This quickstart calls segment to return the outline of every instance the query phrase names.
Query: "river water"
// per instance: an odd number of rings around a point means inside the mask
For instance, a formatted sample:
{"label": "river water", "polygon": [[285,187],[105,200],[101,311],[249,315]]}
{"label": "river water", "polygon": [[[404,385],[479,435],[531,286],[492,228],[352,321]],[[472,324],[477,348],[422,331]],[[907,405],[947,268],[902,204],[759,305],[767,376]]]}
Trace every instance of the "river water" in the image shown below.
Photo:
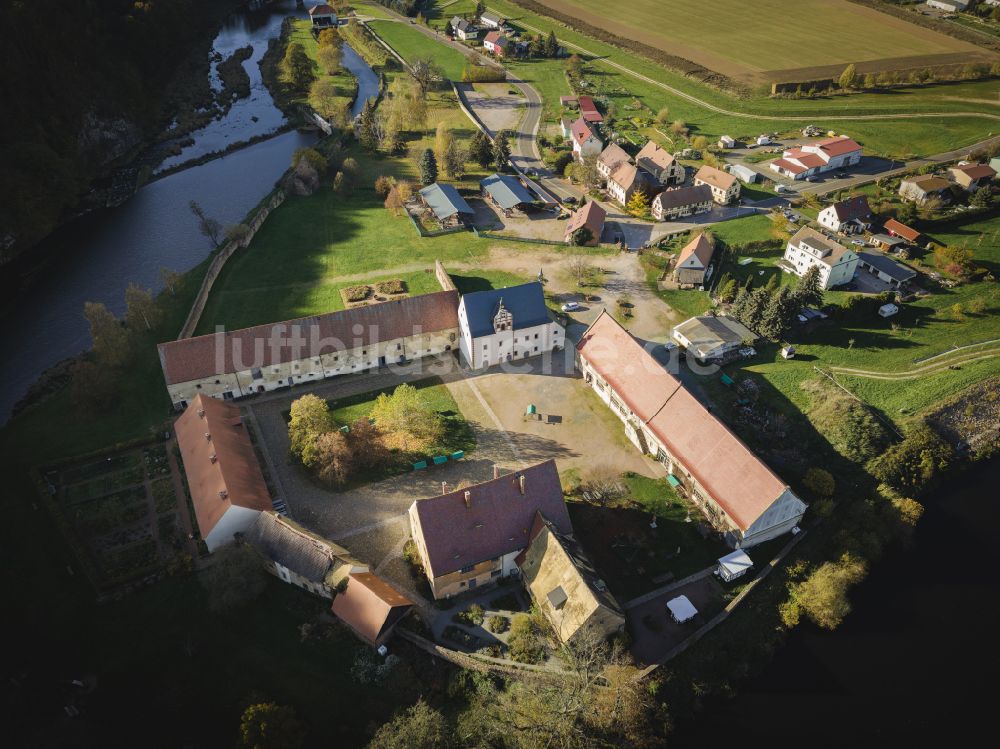
{"label": "river water", "polygon": [[948,736],[948,747],[978,743],[975,737],[992,735],[997,687],[991,686],[995,664],[1000,663],[999,616],[996,603],[998,564],[993,531],[1000,521],[996,489],[1000,484],[1000,458],[955,478],[928,500],[911,547],[891,549],[851,595],[853,611],[835,632],[825,632],[807,623],[797,628],[766,670],[739,689],[740,695],[731,702],[712,703],[700,720],[681,726],[669,745],[679,747],[774,744],[795,737],[809,746],[894,746],[909,738],[915,746],[928,746],[935,737]]}
{"label": "river water", "polygon": [[[161,266],[183,272],[202,262],[212,249],[210,242],[200,234],[188,206],[191,200],[198,201],[208,214],[224,224],[237,223],[272,187],[289,165],[292,152],[315,141],[316,135],[291,131],[199,166],[195,166],[147,184],[121,207],[89,214],[61,228],[46,240],[39,254],[52,259],[48,266],[4,301],[0,325],[0,340],[4,340],[5,354],[0,360],[0,422],[6,421],[13,406],[42,372],[57,362],[89,348],[89,333],[82,312],[84,301],[104,302],[116,314],[124,311],[124,290],[131,281],[158,292],[162,287],[159,276]],[[243,63],[251,79],[251,96],[235,103],[225,117],[191,134],[195,144],[185,149],[181,162],[275,130],[286,122],[262,82],[258,63],[270,39],[279,36],[282,19],[288,15],[305,16],[293,0],[284,0],[259,11],[240,11],[229,17],[214,42],[214,50],[226,57],[238,48],[253,45],[254,55]],[[359,79],[359,95],[354,108],[358,113],[367,97],[378,95],[378,78],[353,50],[344,45],[343,65]]]}

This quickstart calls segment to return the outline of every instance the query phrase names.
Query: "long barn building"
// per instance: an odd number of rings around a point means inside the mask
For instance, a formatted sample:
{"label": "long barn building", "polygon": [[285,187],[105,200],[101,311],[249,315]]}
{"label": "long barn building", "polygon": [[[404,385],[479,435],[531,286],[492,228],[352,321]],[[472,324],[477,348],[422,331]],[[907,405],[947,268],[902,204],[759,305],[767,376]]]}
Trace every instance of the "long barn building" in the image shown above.
{"label": "long barn building", "polygon": [[721,531],[727,543],[734,548],[749,547],[790,531],[800,522],[807,506],[753,452],[686,390],[679,380],[668,372],[624,329],[605,311],[585,333],[577,347],[577,364],[585,380],[624,423],[626,435],[643,453],[653,456],[665,467],[669,482],[699,506],[715,528]]}
{"label": "long barn building", "polygon": [[459,338],[458,306],[460,297],[454,289],[293,320],[158,344],[158,350],[168,392],[175,408],[182,409],[199,394],[227,400],[237,399],[301,383],[370,370],[389,364],[399,364],[430,356],[439,356],[457,349]]}

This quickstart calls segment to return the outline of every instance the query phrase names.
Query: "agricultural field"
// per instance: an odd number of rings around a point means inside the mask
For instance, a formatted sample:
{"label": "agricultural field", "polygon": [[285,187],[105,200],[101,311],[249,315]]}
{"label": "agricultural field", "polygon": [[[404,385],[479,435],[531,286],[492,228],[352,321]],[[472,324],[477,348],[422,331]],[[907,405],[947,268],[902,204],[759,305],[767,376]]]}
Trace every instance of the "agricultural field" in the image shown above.
{"label": "agricultural field", "polygon": [[[802,0],[793,4],[783,0],[761,0],[742,7],[726,0],[676,0],[667,4],[656,0],[633,0],[610,13],[602,0],[540,0],[542,5],[577,18],[610,33],[654,47],[748,84],[818,79],[838,75],[847,64],[856,63],[862,72],[996,59],[994,55],[971,44],[844,0]],[[823,43],[809,43],[819,29],[841,30],[841,34],[824,35]]]}

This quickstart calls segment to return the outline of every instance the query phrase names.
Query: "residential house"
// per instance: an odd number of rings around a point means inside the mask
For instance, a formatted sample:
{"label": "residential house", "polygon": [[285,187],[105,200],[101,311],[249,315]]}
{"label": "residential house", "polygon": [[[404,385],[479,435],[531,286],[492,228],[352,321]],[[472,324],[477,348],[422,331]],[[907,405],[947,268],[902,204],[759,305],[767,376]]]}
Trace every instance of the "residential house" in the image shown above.
{"label": "residential house", "polygon": [[989,185],[997,173],[990,165],[978,163],[961,163],[949,169],[949,173],[954,181],[968,192],[972,193],[984,186]]}
{"label": "residential house", "polygon": [[657,195],[651,203],[651,211],[653,218],[657,221],[665,221],[712,211],[713,202],[711,188],[707,185],[693,187],[684,187],[669,189]]}
{"label": "residential house", "polygon": [[621,163],[615,171],[611,173],[607,181],[607,191],[608,195],[625,207],[636,191],[652,192],[653,188],[651,177],[645,171],[630,163]]}
{"label": "residential house", "polygon": [[781,158],[771,162],[768,168],[782,175],[796,180],[803,179],[817,174],[858,164],[861,160],[862,148],[857,142],[845,136],[824,139],[809,145],[786,150]]}
{"label": "residential house", "polygon": [[645,454],[653,456],[662,465],[670,484],[697,505],[731,548],[747,548],[793,530],[800,522],[807,506],[764,463],[670,373],[605,310],[583,335],[577,347],[577,364],[586,382],[623,422],[626,436]]}
{"label": "residential house", "polygon": [[512,45],[511,41],[505,36],[497,31],[491,31],[486,34],[483,41],[483,46],[486,51],[497,57],[503,57],[511,53]]}
{"label": "residential house", "polygon": [[589,200],[584,206],[575,211],[567,222],[563,240],[569,244],[575,244],[574,237],[577,231],[585,227],[590,231],[591,239],[583,244],[586,246],[596,246],[600,241],[607,213],[600,204],[593,200]]}
{"label": "residential house", "polygon": [[523,582],[536,606],[548,619],[561,642],[568,644],[583,642],[590,638],[602,640],[625,630],[625,619],[622,608],[599,576],[578,542],[573,537],[561,532],[539,512],[535,514],[528,545],[515,560]]}
{"label": "residential house", "polygon": [[446,598],[496,582],[517,572],[516,559],[531,541],[531,530],[539,512],[561,535],[572,535],[572,528],[555,462],[550,460],[501,476],[495,467],[492,480],[429,498],[416,500],[408,510],[411,534],[419,553],[435,599]]}
{"label": "residential house", "polygon": [[951,183],[946,179],[930,174],[902,178],[898,193],[904,200],[912,201],[918,204],[923,204],[932,199],[938,199],[946,202],[950,200],[951,195],[950,191]]}
{"label": "residential house", "polygon": [[598,171],[606,181],[610,176],[620,165],[632,163],[632,160],[628,153],[617,144],[611,143],[599,154],[596,167]]}
{"label": "residential house", "polygon": [[328,4],[317,4],[310,8],[308,12],[313,28],[325,28],[338,26],[338,19],[335,10]]}
{"label": "residential house", "polygon": [[471,369],[480,369],[505,362],[527,358],[562,348],[565,343],[565,332],[562,326],[550,318],[541,283],[536,281],[511,287],[469,293],[462,296],[458,313],[461,330],[460,350],[464,364]]}
{"label": "residential house", "polygon": [[534,205],[535,199],[531,192],[514,176],[495,173],[480,181],[480,185],[484,198],[495,206],[506,216],[510,216],[517,212],[524,212],[527,207]]}
{"label": "residential house", "polygon": [[271,498],[238,406],[198,394],[174,424],[174,428],[200,535],[210,552],[233,541],[236,533],[246,533],[255,523],[260,513],[274,509]]}
{"label": "residential house", "polygon": [[801,277],[810,267],[819,267],[819,279],[821,288],[826,289],[845,284],[851,281],[857,268],[858,254],[810,227],[801,227],[788,242],[780,267]]}
{"label": "residential house", "polygon": [[506,23],[506,19],[494,12],[485,12],[480,15],[480,23],[484,26],[494,29],[500,29],[504,27]]}
{"label": "residential house", "polygon": [[599,154],[603,150],[603,146],[602,142],[591,128],[582,118],[579,118],[571,124],[571,130],[572,150],[577,159],[581,159],[590,154]]}
{"label": "residential house", "polygon": [[418,191],[419,199],[426,209],[431,211],[442,227],[451,227],[461,225],[470,219],[474,214],[473,210],[452,184],[434,183]]}
{"label": "residential house", "polygon": [[733,318],[726,316],[703,315],[691,318],[672,329],[672,338],[686,350],[687,354],[702,362],[724,362],[738,355],[739,350],[759,338],[755,333]]}
{"label": "residential house", "polygon": [[368,572],[368,566],[354,558],[348,550],[308,530],[289,518],[272,511],[260,512],[244,538],[265,561],[268,571],[285,582],[327,599],[332,599],[336,590],[351,573]]}
{"label": "residential house", "polygon": [[577,98],[577,102],[581,116],[588,124],[597,124],[603,122],[603,117],[597,108],[591,96],[585,95],[581,95]]}
{"label": "residential house", "polygon": [[450,23],[455,38],[464,41],[475,40],[479,38],[480,31],[480,27],[473,22],[455,15],[451,20]]}
{"label": "residential house", "polygon": [[902,238],[908,243],[912,244],[916,244],[922,233],[894,219],[887,219],[883,225],[883,230],[890,235]]}
{"label": "residential house", "polygon": [[400,363],[430,356],[439,356],[455,349],[459,338],[457,290],[449,290],[399,299],[288,321],[232,331],[225,331],[158,344],[158,352],[170,399],[176,409],[182,409],[199,394],[229,400],[308,382],[375,369],[390,363]]}
{"label": "residential house", "polygon": [[732,164],[727,167],[729,172],[736,177],[743,183],[752,184],[761,180],[762,176],[750,167],[742,164]]}
{"label": "residential house", "polygon": [[739,197],[741,188],[739,181],[733,175],[711,166],[706,165],[701,167],[694,177],[694,186],[708,185],[711,189],[713,201],[721,205],[728,205]]}
{"label": "residential house", "polygon": [[849,234],[861,232],[870,227],[872,215],[866,196],[860,195],[837,202],[821,210],[818,215],[818,224],[834,232],[841,232]]}
{"label": "residential house", "polygon": [[666,186],[677,184],[685,180],[685,168],[671,153],[650,140],[638,153],[635,160],[636,165],[651,175],[658,185]]}
{"label": "residential house", "polygon": [[679,284],[687,286],[700,286],[708,279],[711,262],[715,249],[714,244],[702,233],[690,241],[681,251],[674,266],[673,275],[674,280]]}
{"label": "residential house", "polygon": [[374,647],[379,647],[390,637],[396,625],[408,614],[412,607],[412,602],[385,580],[369,572],[354,572],[346,578],[346,587],[335,595],[331,608],[332,612],[352,630],[358,637]]}
{"label": "residential house", "polygon": [[892,259],[880,252],[860,251],[858,263],[859,267],[875,276],[893,289],[900,289],[909,283],[918,274],[914,270]]}

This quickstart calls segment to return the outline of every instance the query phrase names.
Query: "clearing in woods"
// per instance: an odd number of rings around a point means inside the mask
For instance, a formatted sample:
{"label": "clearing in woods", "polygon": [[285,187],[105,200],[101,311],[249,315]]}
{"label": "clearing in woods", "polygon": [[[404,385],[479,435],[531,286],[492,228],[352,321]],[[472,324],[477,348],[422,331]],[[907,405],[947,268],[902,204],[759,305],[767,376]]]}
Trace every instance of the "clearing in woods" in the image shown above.
{"label": "clearing in woods", "polygon": [[844,0],[760,0],[737,7],[729,0],[629,0],[609,12],[605,0],[537,0],[540,4],[612,33],[665,51],[749,84],[816,79],[837,76],[848,63],[855,63],[860,72],[905,69],[935,65],[996,60],[995,55],[972,44]]}

